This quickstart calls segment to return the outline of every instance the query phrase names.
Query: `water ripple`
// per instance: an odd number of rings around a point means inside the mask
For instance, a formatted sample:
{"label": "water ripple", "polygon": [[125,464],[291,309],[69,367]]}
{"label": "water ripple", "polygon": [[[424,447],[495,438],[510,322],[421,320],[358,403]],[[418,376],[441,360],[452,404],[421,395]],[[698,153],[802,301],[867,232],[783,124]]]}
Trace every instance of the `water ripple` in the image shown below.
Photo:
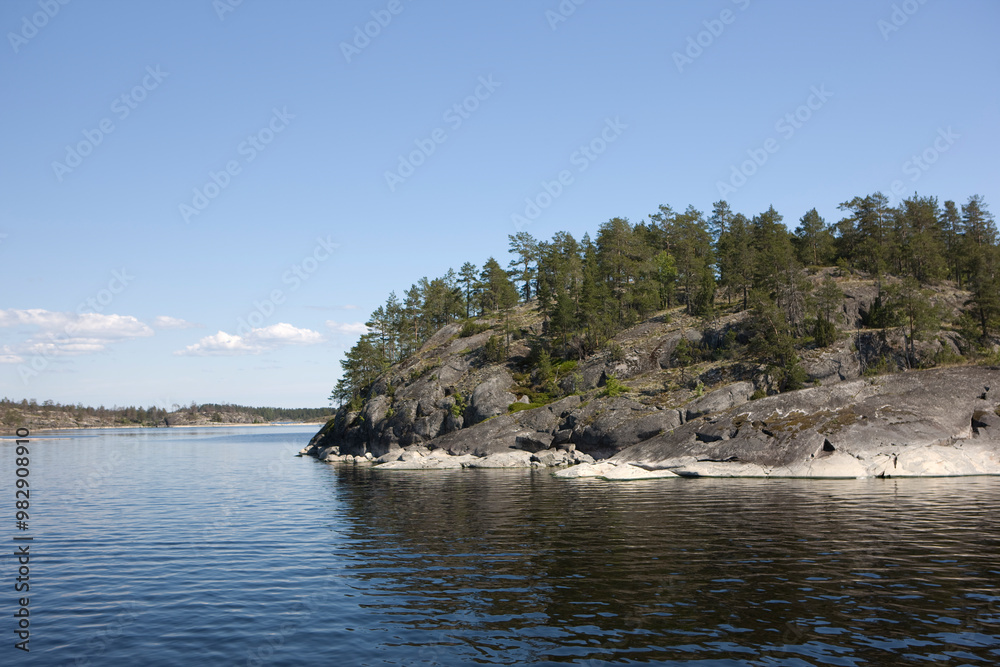
{"label": "water ripple", "polygon": [[[1000,479],[848,480],[665,480],[615,484],[591,480],[557,480],[540,471],[446,471],[403,473],[331,466],[291,456],[311,435],[308,428],[243,428],[68,434],[32,445],[33,612],[31,664],[253,665],[538,664],[793,665],[1000,664]],[[4,450],[0,476],[9,480],[11,456]],[[12,580],[13,562],[3,558],[3,579]],[[29,664],[7,650],[3,664]]]}

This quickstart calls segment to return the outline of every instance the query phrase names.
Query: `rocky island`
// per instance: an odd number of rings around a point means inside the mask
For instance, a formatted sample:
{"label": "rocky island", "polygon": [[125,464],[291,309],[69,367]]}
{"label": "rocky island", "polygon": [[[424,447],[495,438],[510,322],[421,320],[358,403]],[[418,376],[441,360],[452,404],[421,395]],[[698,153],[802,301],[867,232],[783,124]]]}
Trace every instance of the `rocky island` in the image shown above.
{"label": "rocky island", "polygon": [[[844,477],[1000,474],[1000,368],[977,366],[939,368],[861,377],[862,353],[852,350],[853,338],[811,357],[804,365],[815,386],[757,398],[769,380],[762,368],[741,369],[739,364],[711,364],[693,380],[696,388],[716,380],[713,389],[669,392],[674,405],[662,405],[642,389],[678,373],[668,362],[679,341],[702,336],[683,325],[671,326],[652,321],[622,333],[618,339],[629,348],[625,358],[617,363],[604,353],[575,366],[584,390],[532,409],[506,364],[477,364],[477,354],[492,334],[488,330],[467,338],[459,337],[460,325],[447,325],[428,341],[410,363],[395,369],[380,382],[360,412],[341,408],[302,452],[327,461],[377,464],[382,469],[412,469],[568,466],[602,461],[615,467],[629,465],[628,478],[646,477],[631,467],[689,476]],[[622,474],[607,465],[564,470],[566,476]],[[612,376],[634,384],[636,390],[610,397],[606,389]],[[741,371],[760,372],[758,379],[728,381]]]}
{"label": "rocky island", "polygon": [[[863,477],[1000,474],[1000,288],[995,225],[977,197],[962,207],[968,235],[977,223],[989,232],[986,245],[960,245],[973,259],[943,254],[931,270],[928,257],[913,258],[915,226],[924,224],[927,243],[945,238],[940,228],[954,204],[941,213],[935,199],[914,197],[890,212],[897,229],[910,230],[910,245],[875,247],[866,236],[886,211],[878,193],[841,205],[852,215],[829,227],[811,210],[793,235],[773,209],[749,220],[719,201],[707,222],[693,208],[680,215],[665,207],[637,226],[618,218],[602,225],[596,243],[559,233],[549,242],[537,242],[525,233],[510,237],[514,261],[506,272],[491,258],[478,276],[468,263],[460,274],[413,285],[403,305],[394,296],[370,318],[369,330],[343,363],[345,376],[334,395],[343,405],[301,453],[331,462],[375,465],[382,470],[551,466],[559,476],[597,476],[613,479],[680,476]],[[880,270],[890,257],[902,271],[893,275]]]}

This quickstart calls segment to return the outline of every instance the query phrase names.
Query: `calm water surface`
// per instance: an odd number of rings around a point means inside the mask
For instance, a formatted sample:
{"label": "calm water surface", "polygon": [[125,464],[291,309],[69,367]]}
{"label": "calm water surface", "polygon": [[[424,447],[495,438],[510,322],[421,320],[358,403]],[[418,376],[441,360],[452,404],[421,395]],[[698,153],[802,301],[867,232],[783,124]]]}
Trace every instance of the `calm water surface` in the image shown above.
{"label": "calm water surface", "polygon": [[[778,665],[1000,665],[1000,478],[897,480],[662,480],[620,483],[555,479],[543,471],[386,471],[334,466],[294,457],[315,427],[76,431],[31,438],[31,653],[13,650],[16,563],[2,558],[0,665],[430,665],[557,664]],[[0,444],[0,482],[6,493],[4,542],[13,545],[13,442]]]}

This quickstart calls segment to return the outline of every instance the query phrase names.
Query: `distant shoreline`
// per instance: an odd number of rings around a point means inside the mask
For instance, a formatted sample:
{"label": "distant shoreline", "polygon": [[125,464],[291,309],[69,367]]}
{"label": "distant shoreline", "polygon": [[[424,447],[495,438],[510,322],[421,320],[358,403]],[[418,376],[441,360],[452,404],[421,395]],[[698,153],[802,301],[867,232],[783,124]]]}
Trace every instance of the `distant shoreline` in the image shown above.
{"label": "distant shoreline", "polygon": [[[141,430],[168,429],[211,428],[238,427],[313,426],[326,424],[326,421],[307,421],[305,422],[275,422],[253,423],[223,423],[187,424],[168,426],[161,425],[155,426],[133,425],[105,426],[70,426],[33,428],[29,426],[23,426],[18,428],[27,428],[33,434],[72,430],[115,430],[130,429]],[[0,439],[15,438],[16,429],[11,429],[9,433],[0,431]]]}

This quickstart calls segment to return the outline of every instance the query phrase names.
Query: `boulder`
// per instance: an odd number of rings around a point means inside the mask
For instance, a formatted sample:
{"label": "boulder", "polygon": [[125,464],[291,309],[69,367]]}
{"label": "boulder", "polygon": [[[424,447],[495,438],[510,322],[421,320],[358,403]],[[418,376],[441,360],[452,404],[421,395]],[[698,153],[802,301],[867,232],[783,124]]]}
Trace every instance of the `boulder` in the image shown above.
{"label": "boulder", "polygon": [[616,466],[598,477],[602,479],[612,481],[621,481],[672,478],[679,478],[677,474],[668,470],[648,470],[629,464]]}
{"label": "boulder", "polygon": [[508,390],[513,383],[513,378],[505,371],[501,371],[478,385],[473,391],[469,405],[465,412],[465,424],[476,424],[494,416],[506,414],[510,404],[516,400],[516,396]]}
{"label": "boulder", "polygon": [[608,462],[601,462],[599,463],[582,463],[572,467],[555,472],[553,476],[561,478],[595,478],[604,475],[617,468],[619,464]]}
{"label": "boulder", "polygon": [[441,433],[446,416],[446,412],[442,410],[438,410],[427,416],[417,419],[413,425],[413,432],[425,441],[434,439]]}
{"label": "boulder", "polygon": [[515,436],[515,446],[519,449],[533,453],[548,449],[552,446],[553,435],[542,432],[534,432]]}
{"label": "boulder", "polygon": [[686,408],[686,421],[690,421],[704,415],[728,409],[748,402],[755,389],[752,383],[743,381],[735,383],[709,393],[689,404]]}
{"label": "boulder", "polygon": [[534,454],[530,460],[542,466],[549,467],[561,466],[570,464],[573,460],[569,452],[562,450],[546,450]]}
{"label": "boulder", "polygon": [[522,468],[531,467],[531,461],[532,455],[530,452],[514,450],[512,451],[502,452],[493,454],[480,458],[474,458],[465,463],[463,467],[472,468]]}
{"label": "boulder", "polygon": [[[454,386],[467,373],[471,366],[471,359],[466,356],[454,356],[449,358],[437,371],[438,381],[442,386]],[[461,339],[455,342],[455,345],[459,343]]]}
{"label": "boulder", "polygon": [[844,340],[831,347],[816,351],[804,357],[801,364],[810,379],[817,380],[823,385],[827,385],[860,377],[861,373],[860,362],[857,355],[851,348],[851,340]]}
{"label": "boulder", "polygon": [[462,468],[474,460],[476,458],[468,454],[463,456],[456,456],[438,457],[430,456],[415,458],[408,460],[400,460],[375,466],[374,470],[454,470]]}

